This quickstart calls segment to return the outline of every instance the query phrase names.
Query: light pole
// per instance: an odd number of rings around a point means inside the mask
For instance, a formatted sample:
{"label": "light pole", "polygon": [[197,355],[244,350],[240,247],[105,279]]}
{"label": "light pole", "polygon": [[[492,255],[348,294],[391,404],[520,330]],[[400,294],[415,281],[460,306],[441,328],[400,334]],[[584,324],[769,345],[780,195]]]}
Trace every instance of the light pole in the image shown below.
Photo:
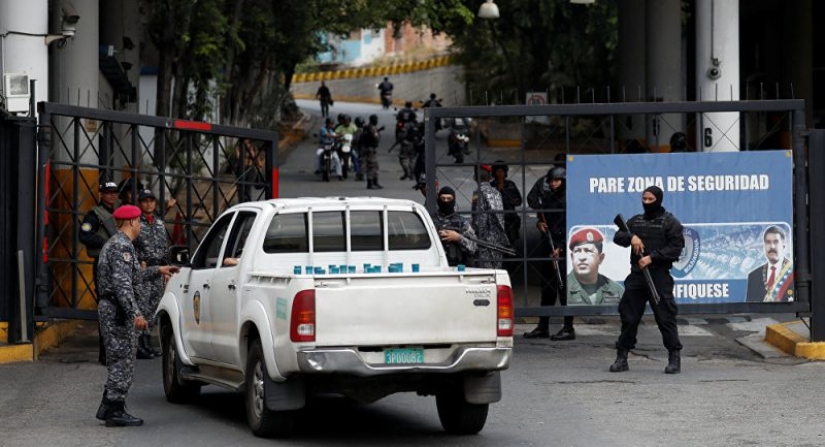
{"label": "light pole", "polygon": [[518,93],[520,94],[522,89],[510,54],[505,45],[498,40],[495,26],[492,19],[499,19],[500,17],[499,9],[493,0],[486,0],[480,7],[477,16],[483,19],[487,19],[491,31],[491,35],[494,46],[497,42],[502,50],[504,56],[507,62],[514,86],[518,89]]}

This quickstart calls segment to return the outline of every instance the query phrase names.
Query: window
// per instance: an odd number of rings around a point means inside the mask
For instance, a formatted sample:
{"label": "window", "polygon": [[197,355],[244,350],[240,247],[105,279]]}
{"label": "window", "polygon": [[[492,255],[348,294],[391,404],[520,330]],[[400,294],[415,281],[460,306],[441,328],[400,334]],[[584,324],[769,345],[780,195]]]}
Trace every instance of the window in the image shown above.
{"label": "window", "polygon": [[309,252],[307,215],[303,213],[295,214],[280,214],[274,216],[267,230],[263,246],[264,252],[271,254],[284,253],[305,253]]}
{"label": "window", "polygon": [[214,224],[201,244],[196,254],[192,265],[194,269],[211,268],[216,268],[220,253],[229,225],[234,214],[229,214],[222,217],[218,222]]}
{"label": "window", "polygon": [[350,215],[351,251],[383,251],[382,213],[378,211],[352,211]]}
{"label": "window", "polygon": [[423,222],[417,214],[410,212],[400,212],[388,211],[389,250],[425,250],[430,248],[431,242],[425,226]]}
{"label": "window", "polygon": [[224,258],[240,258],[243,252],[247,238],[255,221],[257,214],[253,212],[240,212],[234,224],[227,247],[224,254]]}
{"label": "window", "polygon": [[344,212],[319,212],[313,214],[313,220],[314,252],[338,252],[346,250],[344,216]]}

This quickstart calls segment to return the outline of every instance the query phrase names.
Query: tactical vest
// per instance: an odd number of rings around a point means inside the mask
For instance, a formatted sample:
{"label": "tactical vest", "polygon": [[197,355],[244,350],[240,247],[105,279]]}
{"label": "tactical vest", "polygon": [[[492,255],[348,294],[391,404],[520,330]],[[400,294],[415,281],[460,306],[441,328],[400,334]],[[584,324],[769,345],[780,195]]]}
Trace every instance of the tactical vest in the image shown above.
{"label": "tactical vest", "polygon": [[[456,266],[460,264],[468,264],[468,257],[457,242],[442,242],[448,262],[449,266]],[[463,221],[461,217],[455,213],[447,217],[436,214],[434,220],[437,231],[446,229],[455,231],[461,234]]]}
{"label": "tactical vest", "polygon": [[[659,215],[650,219],[646,219],[641,215],[634,216],[628,224],[632,234],[636,235],[644,241],[645,251],[645,255],[649,254],[658,249],[665,247],[668,242],[666,238],[669,213],[664,212]],[[637,255],[631,249],[631,265],[637,266],[641,256]],[[656,268],[664,268],[669,270],[672,266],[672,263],[659,263],[651,267]]]}
{"label": "tactical vest", "polygon": [[[96,214],[100,224],[96,233],[95,234],[107,240],[112,236],[117,233],[117,228],[113,216],[105,207],[98,205],[90,210]],[[87,246],[86,248],[88,256],[92,258],[98,258],[102,247],[94,248]]]}

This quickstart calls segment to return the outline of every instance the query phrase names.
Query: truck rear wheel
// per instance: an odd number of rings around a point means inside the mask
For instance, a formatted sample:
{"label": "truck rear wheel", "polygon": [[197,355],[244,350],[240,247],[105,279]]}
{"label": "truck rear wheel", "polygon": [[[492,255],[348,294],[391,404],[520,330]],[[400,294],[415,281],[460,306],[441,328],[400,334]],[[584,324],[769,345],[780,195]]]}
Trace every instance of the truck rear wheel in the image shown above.
{"label": "truck rear wheel", "polygon": [[170,324],[164,324],[161,329],[161,337],[163,356],[162,361],[163,381],[164,391],[168,401],[174,403],[190,403],[198,397],[201,388],[201,384],[197,382],[187,381],[181,378],[179,373],[181,366],[180,361],[177,356],[176,344],[172,328]]}
{"label": "truck rear wheel", "polygon": [[248,423],[254,435],[261,437],[284,437],[289,435],[294,431],[297,414],[295,410],[283,411],[272,411],[266,407],[265,381],[269,379],[264,359],[260,340],[255,340],[251,345],[246,366],[245,379],[246,410]]}
{"label": "truck rear wheel", "polygon": [[471,404],[466,402],[460,386],[458,391],[450,390],[436,394],[436,402],[438,414],[442,426],[448,433],[464,435],[476,434],[482,430],[486,422],[489,406],[489,404]]}

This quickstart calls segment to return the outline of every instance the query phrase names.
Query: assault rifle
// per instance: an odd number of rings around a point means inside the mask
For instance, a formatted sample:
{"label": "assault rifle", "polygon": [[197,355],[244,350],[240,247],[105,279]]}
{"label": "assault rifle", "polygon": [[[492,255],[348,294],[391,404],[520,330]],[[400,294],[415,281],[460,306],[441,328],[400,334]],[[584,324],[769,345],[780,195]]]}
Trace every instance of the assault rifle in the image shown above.
{"label": "assault rifle", "polygon": [[[475,242],[478,246],[494,250],[510,256],[516,256],[516,251],[509,247],[502,246],[482,240],[464,235],[461,236],[471,241]],[[461,234],[460,229],[448,226],[444,226],[439,228],[439,230],[450,230],[455,231]]]}
{"label": "assault rifle", "polygon": [[[654,283],[651,276],[650,271],[646,268],[641,268],[642,272],[648,287],[653,303],[658,306],[660,299],[658,292]],[[620,231],[624,231],[630,233],[627,223],[621,214],[617,214],[614,220],[614,224],[617,225]]]}
{"label": "assault rifle", "polygon": [[[559,285],[559,289],[563,289],[564,285],[563,277],[559,267],[559,263],[558,259],[553,259],[552,262],[554,269],[556,273],[557,279]],[[549,241],[551,252],[551,257],[555,258],[556,249],[549,226],[547,226],[547,233],[546,235]],[[547,223],[542,213],[538,213],[539,218],[541,222],[547,225]]]}

